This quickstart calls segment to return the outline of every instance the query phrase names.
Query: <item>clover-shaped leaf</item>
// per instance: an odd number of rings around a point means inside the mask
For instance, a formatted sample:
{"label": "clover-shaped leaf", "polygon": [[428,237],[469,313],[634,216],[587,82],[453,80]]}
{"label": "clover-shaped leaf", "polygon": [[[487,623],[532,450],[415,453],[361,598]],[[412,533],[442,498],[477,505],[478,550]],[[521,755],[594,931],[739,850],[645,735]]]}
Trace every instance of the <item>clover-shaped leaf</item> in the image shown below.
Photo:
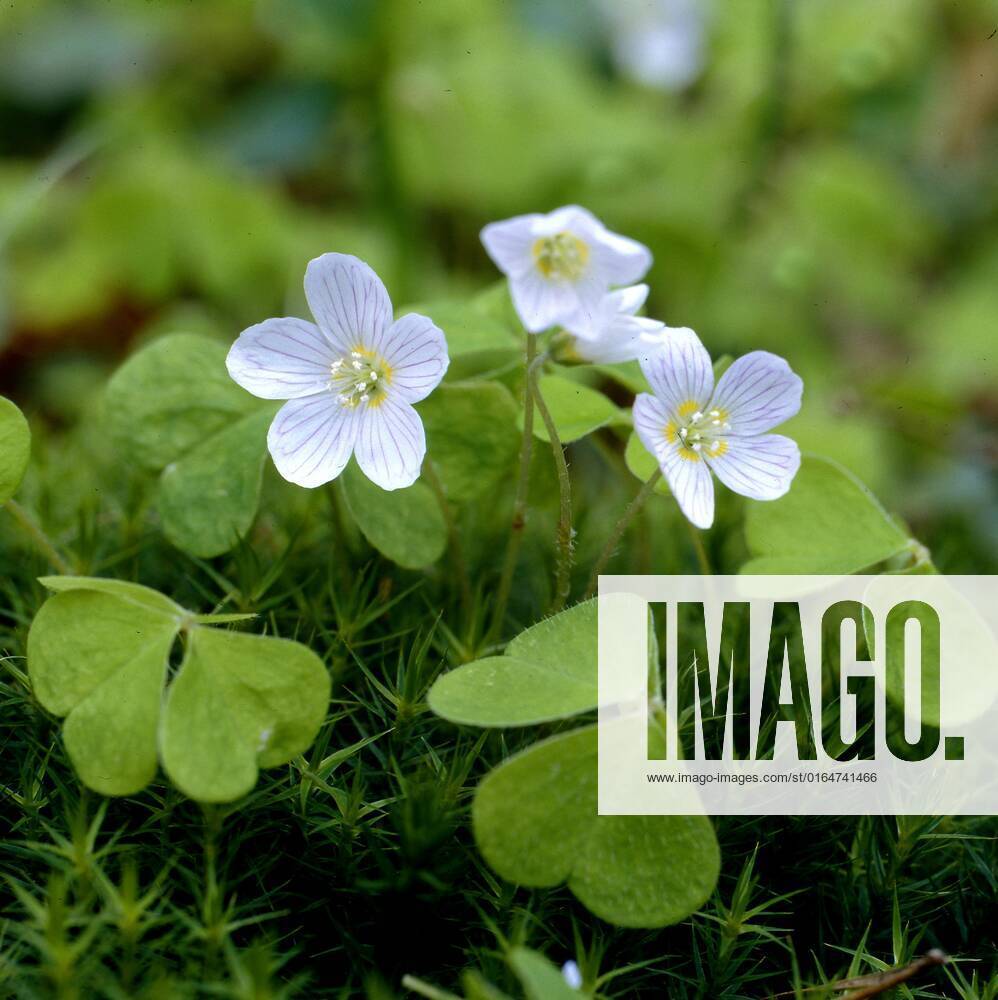
{"label": "clover-shaped leaf", "polygon": [[435,682],[428,695],[429,705],[435,713],[453,722],[486,727],[521,726],[568,718],[595,708],[597,701],[597,601],[589,600],[540,622],[520,634],[508,644],[504,655],[485,657],[446,673]]}
{"label": "clover-shaped leaf", "polygon": [[598,816],[597,811],[597,727],[586,727],[549,738],[517,754],[492,771],[478,786],[472,809],[474,835],[481,853],[502,878],[529,887],[551,887],[564,883],[587,908],[606,921],[627,927],[660,927],[680,921],[700,907],[711,894],[719,873],[719,849],[710,820],[703,816]]}
{"label": "clover-shaped leaf", "polygon": [[[84,784],[105,795],[128,795],[143,789],[155,775],[158,759],[179,789],[192,798],[207,802],[231,801],[252,790],[259,769],[287,762],[309,746],[324,719],[330,692],[329,677],[320,659],[304,645],[287,640],[218,630],[158,592],[136,584],[95,578],[53,577],[41,581],[56,593],[39,609],[28,635],[28,670],[38,701],[56,716],[65,716],[63,733],[69,757]],[[185,656],[164,697],[171,651],[182,634]]]}
{"label": "clover-shaped leaf", "polygon": [[27,466],[30,452],[30,431],[26,420],[18,407],[5,397],[0,396],[0,505],[7,503],[19,487]]}
{"label": "clover-shaped leaf", "polygon": [[859,572],[911,549],[914,543],[863,484],[844,468],[825,458],[805,456],[789,492],[778,500],[748,505],[745,529],[749,550],[755,556],[742,567],[743,574],[847,574]]}
{"label": "clover-shaped leaf", "polygon": [[392,561],[406,568],[421,568],[435,563],[445,551],[447,539],[446,525],[438,503],[429,487],[419,481],[404,489],[386,491],[372,483],[352,460],[340,478],[348,510],[360,531],[375,548]]}
{"label": "clover-shaped leaf", "polygon": [[[555,374],[547,374],[538,379],[538,387],[554,423],[562,443],[569,443],[613,422],[623,419],[622,412],[615,404],[600,392],[574,380]],[[538,418],[534,423],[534,435],[547,442],[550,437],[543,421]]]}
{"label": "clover-shaped leaf", "polygon": [[194,555],[208,557],[230,550],[249,530],[257,511],[266,452],[266,428],[278,405],[259,401],[233,383],[225,369],[226,346],[201,335],[180,333],[164,336],[136,353],[118,370],[107,385],[106,406],[110,427],[126,458],[151,471],[161,472],[157,505],[165,534],[174,545]]}
{"label": "clover-shaped leaf", "polygon": [[511,468],[517,455],[520,437],[517,427],[518,407],[511,393],[499,382],[480,381],[456,384],[442,383],[418,408],[425,427],[429,457],[436,467],[450,500],[461,502],[487,494]]}

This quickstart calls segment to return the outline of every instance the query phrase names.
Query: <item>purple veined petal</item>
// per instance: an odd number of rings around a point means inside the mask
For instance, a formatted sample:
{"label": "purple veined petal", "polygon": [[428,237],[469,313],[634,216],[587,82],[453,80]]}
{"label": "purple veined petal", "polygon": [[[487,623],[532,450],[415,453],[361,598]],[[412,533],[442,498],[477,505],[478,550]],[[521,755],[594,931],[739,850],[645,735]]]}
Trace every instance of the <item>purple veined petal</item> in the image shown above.
{"label": "purple veined petal", "polygon": [[378,406],[362,408],[355,450],[357,462],[364,474],[382,489],[393,490],[407,487],[413,484],[419,476],[426,449],[424,429],[420,417],[409,403],[388,395]]}
{"label": "purple veined petal", "polygon": [[307,267],[304,283],[307,301],[319,328],[341,355],[362,346],[369,347],[378,342],[393,320],[392,306],[384,283],[368,265],[354,256],[336,253],[327,253],[310,261]]}
{"label": "purple veined petal", "polygon": [[633,410],[634,427],[643,444],[655,457],[682,512],[698,528],[708,528],[713,524],[714,508],[714,490],[709,469],[701,457],[690,457],[670,436],[668,429],[672,420],[672,414],[663,401],[643,392],[637,396]]}
{"label": "purple veined petal", "polygon": [[449,362],[446,340],[442,331],[427,317],[414,313],[403,316],[390,327],[383,338],[381,354],[390,369],[389,386],[392,395],[412,404],[422,400],[438,385],[447,369]]}
{"label": "purple veined petal", "polygon": [[765,351],[754,351],[734,361],[718,382],[710,406],[724,411],[725,420],[731,424],[730,434],[746,436],[761,434],[780,424],[799,412],[804,383],[783,358]]}
{"label": "purple veined petal", "polygon": [[538,237],[534,228],[544,217],[536,213],[518,216],[505,220],[488,224],[481,231],[480,238],[489,256],[501,271],[511,278],[518,278],[534,269],[533,245]]}
{"label": "purple veined petal", "polygon": [[289,401],[279,410],[268,431],[268,447],[275,465],[284,479],[304,487],[313,488],[335,479],[347,464],[357,436],[359,411],[341,407],[331,393],[323,392],[317,395]]}
{"label": "purple veined petal", "polygon": [[576,353],[584,359],[594,363],[611,364],[639,359],[650,355],[657,350],[661,350],[661,333],[665,324],[647,318],[620,314],[606,327],[593,336],[577,335],[574,346]]}
{"label": "purple veined petal", "polygon": [[293,399],[317,393],[328,385],[331,365],[336,353],[315,324],[296,318],[273,318],[252,326],[242,332],[229,350],[226,363],[230,378],[253,395],[266,399]]}
{"label": "purple veined petal", "polygon": [[710,357],[694,331],[688,328],[668,328],[664,334],[660,350],[640,359],[642,370],[654,393],[668,408],[672,414],[690,415],[687,411],[703,409],[710,400],[713,387],[713,374]]}
{"label": "purple veined petal", "polygon": [[722,455],[708,454],[707,461],[721,482],[734,492],[756,500],[774,500],[786,494],[801,464],[800,452],[796,443],[785,435],[768,434],[760,436],[741,438],[736,437],[725,439]]}

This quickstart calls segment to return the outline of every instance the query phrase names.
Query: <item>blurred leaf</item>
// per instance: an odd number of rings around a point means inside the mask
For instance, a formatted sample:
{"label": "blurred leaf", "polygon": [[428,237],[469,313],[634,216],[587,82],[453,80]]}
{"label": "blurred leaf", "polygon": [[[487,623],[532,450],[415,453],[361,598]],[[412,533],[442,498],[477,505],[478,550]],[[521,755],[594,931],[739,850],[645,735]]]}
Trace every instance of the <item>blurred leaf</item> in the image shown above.
{"label": "blurred leaf", "polygon": [[[563,444],[577,440],[597,429],[622,418],[623,412],[603,394],[569,378],[553,374],[541,376],[537,384]],[[535,413],[534,424],[534,435],[544,441],[549,440],[546,427],[539,415]]]}
{"label": "blurred leaf", "polygon": [[[122,581],[94,578],[52,577],[41,581],[57,592],[44,603],[32,623],[28,637],[28,670],[36,698],[53,714],[66,717],[63,729],[67,752],[84,785],[104,795],[130,795],[142,790],[155,775],[158,752],[168,773],[183,792],[200,801],[229,801],[251,790],[258,768],[283,764],[309,746],[326,714],[330,680],[319,658],[306,647],[287,640],[222,631],[195,624],[193,615],[154,590]],[[182,629],[189,648],[178,678],[164,692],[171,649]]]}
{"label": "blurred leaf", "polygon": [[176,786],[189,797],[202,802],[229,802],[249,792],[257,781],[258,767],[269,768],[285,763],[308,748],[326,715],[331,681],[320,659],[306,646],[284,639],[197,627],[188,637],[186,657],[164,701],[160,745],[164,769]]}
{"label": "blurred leaf", "polygon": [[[659,467],[656,459],[645,447],[636,433],[631,433],[628,439],[624,456],[626,465],[632,474],[644,484],[651,477]],[[665,496],[672,496],[664,477],[655,486],[655,491]]]}
{"label": "blurred leaf", "polygon": [[106,408],[111,429],[128,459],[152,471],[163,470],[159,485],[158,506],[165,533],[172,543],[196,556],[211,557],[231,549],[251,526],[257,511],[266,445],[266,429],[277,404],[264,403],[238,387],[229,377],[225,367],[226,347],[203,336],[179,333],[160,338],[134,355],[114,374],[107,387]]}
{"label": "blurred leaf", "polygon": [[455,723],[491,727],[531,725],[571,717],[594,708],[597,701],[597,603],[591,599],[542,621],[516,636],[508,645],[503,656],[490,656],[461,666],[443,675],[435,682],[428,695],[428,703],[435,713]]}
{"label": "blurred leaf", "polygon": [[520,437],[517,427],[518,408],[509,390],[495,381],[462,384],[443,383],[417,407],[426,431],[428,457],[435,463],[450,500],[461,502],[480,496],[492,490],[510,469],[517,455]]}
{"label": "blurred leaf", "polygon": [[806,456],[789,492],[778,500],[749,504],[746,513],[746,539],[753,558],[743,565],[741,572],[753,574],[848,574],[862,571],[910,549],[911,541],[906,532],[891,518],[865,486],[845,469],[826,459]]}
{"label": "blurred leaf", "polygon": [[29,426],[19,408],[7,398],[0,396],[0,506],[11,498],[18,488],[26,470],[30,455],[31,439]]}
{"label": "blurred leaf", "polygon": [[403,567],[415,569],[432,565],[441,557],[446,547],[447,537],[446,524],[436,498],[426,485],[418,481],[408,488],[386,491],[371,482],[352,460],[340,478],[346,505],[357,526],[371,545],[392,561]]}
{"label": "blurred leaf", "polygon": [[551,737],[517,754],[492,771],[479,785],[472,807],[474,835],[484,857],[501,877],[516,884],[533,887],[552,887],[564,882],[588,909],[610,923],[628,927],[660,927],[679,922],[704,904],[715,886],[719,870],[719,850],[710,820],[703,816],[597,816],[597,727],[589,727]]}
{"label": "blurred leaf", "polygon": [[540,953],[526,947],[516,947],[511,949],[507,957],[507,961],[520,980],[528,1000],[578,1000],[580,994],[567,984],[559,968]]}

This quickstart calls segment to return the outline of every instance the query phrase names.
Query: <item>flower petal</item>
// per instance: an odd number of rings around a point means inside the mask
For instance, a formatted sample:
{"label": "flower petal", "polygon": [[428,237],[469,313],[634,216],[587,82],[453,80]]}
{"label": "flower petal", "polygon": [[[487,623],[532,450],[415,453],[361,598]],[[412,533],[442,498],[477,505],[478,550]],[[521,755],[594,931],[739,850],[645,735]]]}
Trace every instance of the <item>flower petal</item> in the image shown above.
{"label": "flower petal", "polygon": [[645,303],[649,293],[649,285],[641,283],[614,290],[606,296],[615,312],[628,314],[634,316]]}
{"label": "flower petal", "polygon": [[501,271],[511,278],[518,278],[535,269],[532,248],[537,236],[535,229],[544,217],[536,213],[518,216],[486,225],[481,231],[480,238],[489,256]]}
{"label": "flower petal", "polygon": [[390,299],[382,281],[368,265],[354,256],[328,252],[308,263],[304,284],[307,301],[319,327],[340,353],[345,353],[360,346],[369,347],[380,339],[394,319]]}
{"label": "flower petal", "polygon": [[708,466],[700,457],[692,458],[667,438],[666,429],[673,416],[660,399],[643,393],[637,396],[633,410],[634,426],[643,444],[655,457],[683,514],[696,526],[705,529],[712,525],[714,513],[714,490]]}
{"label": "flower petal", "polygon": [[328,383],[334,352],[316,325],[297,318],[276,318],[267,320],[243,331],[229,350],[226,361],[229,374],[236,383],[256,396],[266,399],[290,399],[310,395],[322,390]]}
{"label": "flower petal", "polygon": [[727,439],[725,452],[719,457],[708,456],[707,461],[718,478],[732,491],[756,500],[773,500],[782,496],[788,491],[801,463],[799,448],[793,440],[782,435],[769,434],[755,437]]}
{"label": "flower petal", "polygon": [[796,414],[800,410],[803,382],[784,359],[765,351],[755,351],[738,359],[725,371],[718,383],[710,405],[725,411],[733,435],[757,435],[769,430]]}
{"label": "flower petal", "polygon": [[587,295],[584,304],[580,299],[578,286],[566,282],[545,279],[536,269],[532,269],[519,278],[510,277],[509,284],[512,300],[522,323],[529,332],[538,333],[556,324],[563,323],[582,308],[594,309],[600,296]]}
{"label": "flower petal", "polygon": [[710,400],[713,387],[713,374],[710,357],[694,331],[688,328],[672,328],[667,330],[663,338],[662,347],[650,356],[640,359],[642,370],[656,396],[666,404],[671,414],[676,414],[684,404],[694,403],[702,410]]}
{"label": "flower petal", "polygon": [[381,346],[380,352],[391,369],[390,386],[391,393],[410,403],[415,403],[423,399],[438,385],[447,369],[449,362],[446,339],[442,331],[427,317],[414,313],[403,316],[386,331]]}
{"label": "flower petal", "polygon": [[360,469],[376,484],[387,491],[411,486],[418,477],[426,449],[424,429],[420,418],[410,403],[387,396],[378,406],[363,409],[355,452]]}
{"label": "flower petal", "polygon": [[648,357],[662,348],[661,332],[665,329],[664,324],[650,319],[620,314],[606,328],[590,335],[577,334],[574,345],[575,351],[582,358],[594,363],[611,364]]}
{"label": "flower petal", "polygon": [[284,478],[303,487],[317,487],[337,477],[348,462],[357,435],[359,411],[347,409],[339,405],[331,393],[324,392],[317,395],[292,400],[280,409],[270,427],[268,434],[268,447],[276,467]]}

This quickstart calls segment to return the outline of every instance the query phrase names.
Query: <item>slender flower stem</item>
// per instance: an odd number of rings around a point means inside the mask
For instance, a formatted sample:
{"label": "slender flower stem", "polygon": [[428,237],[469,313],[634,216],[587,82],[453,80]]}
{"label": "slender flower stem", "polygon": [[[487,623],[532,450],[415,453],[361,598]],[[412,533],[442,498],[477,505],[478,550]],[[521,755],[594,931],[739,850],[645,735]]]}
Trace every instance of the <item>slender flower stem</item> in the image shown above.
{"label": "slender flower stem", "polygon": [[8,511],[18,523],[24,532],[30,537],[38,551],[42,554],[59,574],[66,575],[73,575],[74,571],[73,567],[62,557],[53,544],[29,512],[13,499],[9,499],[5,505]]}
{"label": "slender flower stem", "polygon": [[641,510],[662,476],[661,469],[656,469],[631,502],[618,522],[602,551],[592,571],[585,596],[589,598],[595,594],[600,576],[614,553],[626,529],[636,514]]}
{"label": "slender flower stem", "polygon": [[[528,374],[524,384],[524,416],[519,465],[519,473],[509,537],[495,603],[492,623],[487,637],[494,640],[501,632],[526,522],[527,502],[533,435],[533,411],[534,395],[530,387]],[[527,333],[525,358],[527,374],[537,355],[537,339],[535,334]]]}
{"label": "slender flower stem", "polygon": [[684,517],[687,525],[700,570],[702,575],[709,576],[713,573],[708,555],[705,548],[700,532],[695,526]]}
{"label": "slender flower stem", "polygon": [[573,554],[573,536],[570,476],[564,450],[553,419],[540,391],[537,377],[548,354],[542,354],[534,360],[528,369],[528,382],[538,411],[544,423],[551,446],[559,485],[559,518],[556,536],[557,559],[555,597],[550,612],[555,614],[562,609],[567,601],[570,591]]}
{"label": "slender flower stem", "polygon": [[458,579],[463,609],[466,614],[470,610],[472,602],[472,589],[460,536],[453,509],[447,498],[446,491],[440,479],[434,462],[428,458],[423,464],[422,475],[435,496],[446,525],[455,573]]}

